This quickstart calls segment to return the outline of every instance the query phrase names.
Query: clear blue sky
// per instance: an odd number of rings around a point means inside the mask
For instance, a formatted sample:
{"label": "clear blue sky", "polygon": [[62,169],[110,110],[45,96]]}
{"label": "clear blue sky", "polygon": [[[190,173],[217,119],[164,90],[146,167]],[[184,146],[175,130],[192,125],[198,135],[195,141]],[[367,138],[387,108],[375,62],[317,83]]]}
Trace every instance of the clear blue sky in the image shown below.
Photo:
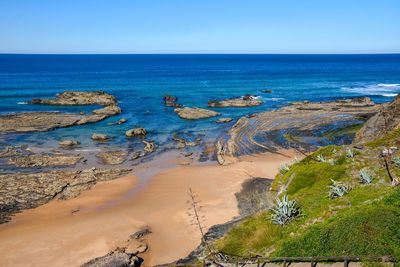
{"label": "clear blue sky", "polygon": [[381,53],[400,52],[400,0],[205,0],[44,0],[0,0],[0,53]]}

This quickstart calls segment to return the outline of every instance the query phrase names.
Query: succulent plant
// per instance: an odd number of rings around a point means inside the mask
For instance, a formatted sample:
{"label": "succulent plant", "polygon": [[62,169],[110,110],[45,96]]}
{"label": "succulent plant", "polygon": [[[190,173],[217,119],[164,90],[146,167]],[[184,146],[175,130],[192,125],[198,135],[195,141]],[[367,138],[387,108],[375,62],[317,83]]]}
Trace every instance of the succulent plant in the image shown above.
{"label": "succulent plant", "polygon": [[279,172],[282,174],[284,174],[290,170],[290,168],[288,164],[282,164],[279,168]]}
{"label": "succulent plant", "polygon": [[278,197],[277,201],[275,205],[271,210],[272,214],[271,218],[272,222],[279,225],[283,225],[288,223],[297,217],[301,214],[300,208],[298,206],[296,201],[294,200],[289,200],[287,195],[284,195],[281,200]]}
{"label": "succulent plant", "polygon": [[366,184],[370,184],[372,182],[373,178],[368,171],[364,170],[360,170],[359,174],[360,176],[361,183]]}
{"label": "succulent plant", "polygon": [[338,182],[334,180],[331,179],[332,183],[333,184],[329,186],[330,190],[329,191],[329,197],[332,198],[336,198],[341,197],[350,191],[351,189],[350,185],[340,182]]}
{"label": "succulent plant", "polygon": [[317,161],[325,163],[330,163],[328,164],[334,165],[335,163],[333,159],[327,159],[322,156],[323,155],[319,155],[316,157]]}
{"label": "succulent plant", "polygon": [[350,158],[354,158],[354,154],[352,150],[351,149],[347,149],[346,152],[346,157]]}
{"label": "succulent plant", "polygon": [[392,160],[392,162],[396,167],[400,167],[400,157],[394,157]]}

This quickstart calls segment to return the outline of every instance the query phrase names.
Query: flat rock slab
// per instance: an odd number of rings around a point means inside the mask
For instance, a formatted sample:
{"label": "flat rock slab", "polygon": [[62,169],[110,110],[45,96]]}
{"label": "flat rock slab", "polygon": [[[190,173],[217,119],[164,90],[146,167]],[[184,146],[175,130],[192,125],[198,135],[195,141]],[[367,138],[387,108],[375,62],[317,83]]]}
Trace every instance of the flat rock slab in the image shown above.
{"label": "flat rock slab", "polygon": [[89,92],[73,91],[67,91],[56,95],[56,98],[52,99],[34,99],[28,103],[32,104],[53,105],[88,105],[97,104],[107,106],[112,105],[116,105],[117,102],[115,97],[102,91]]}
{"label": "flat rock slab", "polygon": [[127,160],[128,154],[126,151],[120,150],[116,150],[118,151],[103,151],[97,154],[96,157],[98,157],[104,165],[105,164],[112,165],[116,165],[121,164]]}
{"label": "flat rock slab", "polygon": [[0,223],[8,222],[13,214],[22,210],[33,208],[46,203],[53,199],[68,199],[78,196],[82,191],[87,190],[94,186],[97,182],[115,179],[128,173],[130,169],[89,169],[81,171],[58,171],[35,173],[22,173],[0,174]]}
{"label": "flat rock slab", "polygon": [[226,107],[245,107],[258,106],[263,104],[264,103],[260,100],[252,96],[242,96],[244,97],[221,100],[211,100],[208,102],[208,106],[211,107],[215,107],[219,108]]}
{"label": "flat rock slab", "polygon": [[178,108],[174,109],[174,112],[181,118],[191,120],[201,119],[213,117],[220,115],[220,113],[210,110],[199,108],[193,108],[185,107],[183,108]]}
{"label": "flat rock slab", "polygon": [[23,168],[36,167],[60,166],[69,166],[77,164],[83,157],[79,155],[67,154],[30,154],[32,155],[20,156],[15,156],[9,159],[7,163],[10,165],[12,165]]}
{"label": "flat rock slab", "polygon": [[0,115],[0,132],[39,132],[48,131],[53,129],[85,124],[88,123],[97,122],[107,118],[107,115],[100,114],[86,115],[73,114],[69,113],[53,112],[27,112],[23,113],[20,113],[4,115]]}

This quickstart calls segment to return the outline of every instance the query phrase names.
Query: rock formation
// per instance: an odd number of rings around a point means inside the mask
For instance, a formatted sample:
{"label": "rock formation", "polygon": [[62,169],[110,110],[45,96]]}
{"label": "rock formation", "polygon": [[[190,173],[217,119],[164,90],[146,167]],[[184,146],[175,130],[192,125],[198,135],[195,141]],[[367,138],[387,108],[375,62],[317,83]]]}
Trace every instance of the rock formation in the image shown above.
{"label": "rock formation", "polygon": [[125,135],[128,137],[145,136],[147,133],[146,129],[142,128],[133,128],[135,129],[131,129],[127,131],[126,131]]}
{"label": "rock formation", "polygon": [[185,107],[183,108],[178,108],[174,109],[174,112],[181,118],[191,120],[201,119],[213,117],[220,115],[220,113],[210,110],[198,108],[193,108]]}
{"label": "rock formation", "polygon": [[34,99],[28,103],[32,104],[57,105],[89,105],[96,104],[106,106],[112,105],[116,105],[117,102],[115,97],[102,91],[90,92],[71,91],[67,91],[56,95],[56,99]]}
{"label": "rock formation", "polygon": [[178,108],[182,107],[182,105],[178,103],[177,104],[178,99],[177,97],[169,95],[165,95],[163,98],[164,102],[165,107],[166,106]]}
{"label": "rock formation", "polygon": [[211,100],[208,102],[208,106],[211,107],[215,107],[219,108],[224,107],[245,107],[258,106],[262,104],[263,103],[261,100],[257,99],[253,96],[249,95],[245,95],[245,96],[239,98],[235,98],[222,100]]}

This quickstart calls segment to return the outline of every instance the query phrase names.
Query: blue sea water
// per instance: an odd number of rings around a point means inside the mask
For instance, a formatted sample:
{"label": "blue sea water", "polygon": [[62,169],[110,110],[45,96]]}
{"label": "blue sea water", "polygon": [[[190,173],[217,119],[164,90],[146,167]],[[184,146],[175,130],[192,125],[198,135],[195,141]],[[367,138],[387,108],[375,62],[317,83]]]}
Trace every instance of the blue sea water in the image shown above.
{"label": "blue sea water", "polygon": [[[256,95],[264,101],[264,105],[258,107],[213,109],[222,113],[222,117],[231,117],[235,119],[247,114],[278,108],[292,101],[306,100],[313,101],[324,101],[348,97],[369,96],[376,102],[390,101],[400,90],[400,54],[370,55],[18,55],[2,54],[0,58],[0,114],[27,111],[45,111],[54,110],[72,112],[89,111],[94,108],[89,106],[71,107],[29,105],[25,103],[33,98],[50,98],[60,92],[67,90],[79,90],[86,91],[103,90],[116,96],[123,111],[122,114],[97,123],[55,130],[50,132],[0,135],[0,145],[23,143],[40,146],[52,145],[62,139],[69,138],[79,139],[84,145],[95,145],[90,139],[91,134],[95,132],[113,135],[115,139],[107,145],[133,146],[135,141],[124,137],[124,133],[127,129],[135,127],[145,127],[149,132],[148,139],[154,140],[161,146],[169,142],[173,134],[177,133],[200,137],[207,140],[212,140],[222,134],[231,124],[215,124],[216,118],[194,121],[183,120],[175,115],[172,108],[163,106],[162,99],[164,94],[170,94],[178,97],[180,103],[190,107],[207,107],[207,101],[213,99],[221,99],[251,94]],[[128,123],[118,126],[112,126],[108,124],[123,117],[128,118]],[[261,93],[265,89],[271,89],[273,93]]]}

